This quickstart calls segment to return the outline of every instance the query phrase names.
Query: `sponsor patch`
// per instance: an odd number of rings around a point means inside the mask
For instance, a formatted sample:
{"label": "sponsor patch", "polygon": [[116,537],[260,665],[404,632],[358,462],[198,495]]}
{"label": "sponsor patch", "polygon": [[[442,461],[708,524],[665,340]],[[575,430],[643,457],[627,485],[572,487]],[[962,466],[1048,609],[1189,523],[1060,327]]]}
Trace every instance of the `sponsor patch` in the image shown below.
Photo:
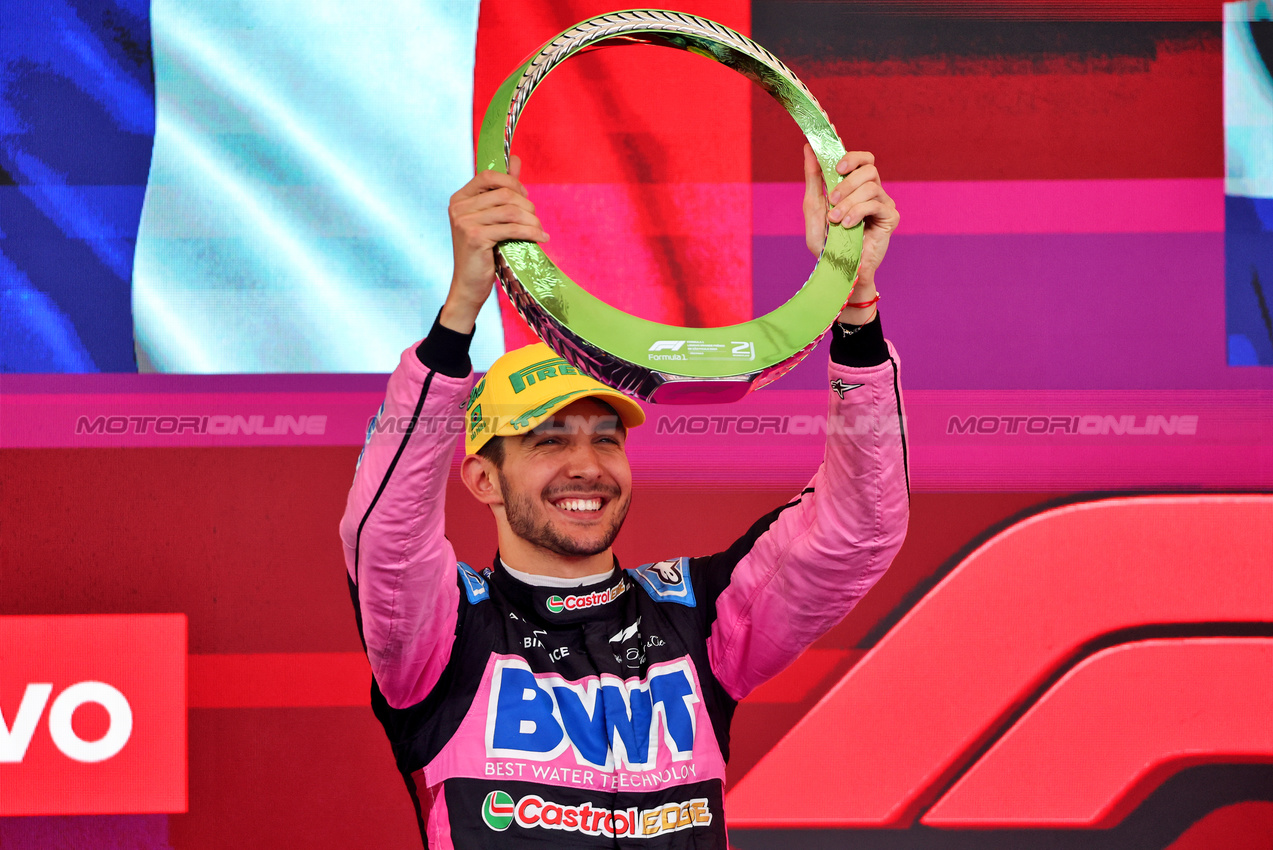
{"label": "sponsor patch", "polygon": [[830,382],[830,387],[837,395],[840,399],[844,398],[846,392],[864,386],[860,383],[850,384],[845,382],[838,378]]}
{"label": "sponsor patch", "polygon": [[[510,796],[502,791],[494,791],[488,795],[483,805],[482,816],[488,827],[497,831],[505,831],[512,822],[525,829],[545,829],[579,833],[590,836],[641,838],[652,838],[699,826],[710,826],[713,817],[707,798],[696,798],[682,802],[675,802],[648,809],[631,808],[616,810],[593,806],[587,802],[577,805],[558,804],[532,794],[523,797],[514,804]],[[501,815],[489,814],[496,805]]]}
{"label": "sponsor patch", "polygon": [[618,583],[607,589],[587,594],[557,595],[551,595],[545,601],[545,606],[550,613],[556,614],[565,611],[579,611],[606,604],[616,599],[627,590],[627,582],[621,579]]}
{"label": "sponsor patch", "polygon": [[644,565],[627,571],[655,600],[675,602],[690,607],[696,607],[696,602],[688,571],[688,558],[681,557]]}
{"label": "sponsor patch", "polygon": [[366,432],[363,447],[356,462],[355,471],[359,468],[363,460],[365,452],[371,441],[373,436],[376,432],[378,423],[384,412],[385,405],[383,401],[378,410],[369,423]]}
{"label": "sponsor patch", "polygon": [[489,793],[483,802],[482,811],[482,818],[486,825],[493,830],[501,832],[507,830],[514,818],[514,804],[510,795],[503,791],[497,790]]}
{"label": "sponsor patch", "polygon": [[496,661],[487,713],[485,736],[487,759],[514,759],[550,763],[569,750],[573,751],[577,764],[644,772],[657,770],[662,752],[672,763],[692,761],[696,730],[695,707],[700,700],[688,658],[651,667],[646,677],[625,679],[607,674],[571,682],[555,674],[533,673],[524,659],[508,658]]}
{"label": "sponsor patch", "polygon": [[457,568],[464,586],[465,592],[470,604],[476,604],[489,598],[489,588],[484,578],[465,562],[457,562]]}

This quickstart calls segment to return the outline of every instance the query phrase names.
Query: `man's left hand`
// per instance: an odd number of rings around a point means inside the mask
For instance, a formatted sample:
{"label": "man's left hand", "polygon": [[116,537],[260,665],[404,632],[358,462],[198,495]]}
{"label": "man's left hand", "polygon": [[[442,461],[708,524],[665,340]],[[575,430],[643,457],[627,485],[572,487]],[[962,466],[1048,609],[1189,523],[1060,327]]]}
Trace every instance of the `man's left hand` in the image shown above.
{"label": "man's left hand", "polygon": [[[873,153],[861,151],[850,151],[836,164],[836,172],[845,176],[831,191],[828,205],[820,166],[811,148],[806,144],[804,151],[804,168],[806,188],[803,204],[806,226],[806,244],[815,257],[821,254],[827,226],[851,227],[864,220],[863,244],[857,283],[849,300],[855,302],[869,301],[876,296],[875,273],[884,258],[891,235],[898,225],[900,216],[894,202],[883,189]],[[839,320],[859,324],[869,320],[874,316],[874,308],[857,309],[846,307]]]}

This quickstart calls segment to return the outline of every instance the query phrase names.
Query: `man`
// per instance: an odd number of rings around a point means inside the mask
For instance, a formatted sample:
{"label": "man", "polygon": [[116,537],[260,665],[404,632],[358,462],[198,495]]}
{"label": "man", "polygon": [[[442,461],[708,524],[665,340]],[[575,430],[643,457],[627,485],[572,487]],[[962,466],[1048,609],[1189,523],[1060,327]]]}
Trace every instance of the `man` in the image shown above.
{"label": "man", "polygon": [[[559,846],[726,847],[723,800],[730,722],[737,701],[780,671],[844,616],[886,569],[905,537],[909,501],[896,356],[880,333],[874,276],[899,218],[868,153],[851,152],[836,166],[843,179],[825,203],[817,160],[805,149],[807,243],[817,255],[827,226],[866,225],[859,279],[834,331],[829,376],[830,416],[876,427],[829,434],[824,462],[806,489],[757,523],[727,550],[707,557],[673,557],[631,569],[619,569],[610,548],[626,514],[632,485],[624,442],[645,417],[637,403],[577,372],[541,344],[507,353],[474,388],[467,350],[475,319],[495,280],[492,247],[502,239],[548,240],[520,181],[515,157],[509,175],[485,171],[456,193],[450,204],[456,267],[448,298],[427,338],[402,354],[380,414],[414,429],[370,429],[341,526],[354,609],[373,672],[372,701],[411,794],[427,847],[502,847],[509,839]],[[423,425],[467,409],[462,478],[469,491],[495,513],[500,553],[488,568],[459,563],[444,533],[443,498],[455,442],[447,429]]]}

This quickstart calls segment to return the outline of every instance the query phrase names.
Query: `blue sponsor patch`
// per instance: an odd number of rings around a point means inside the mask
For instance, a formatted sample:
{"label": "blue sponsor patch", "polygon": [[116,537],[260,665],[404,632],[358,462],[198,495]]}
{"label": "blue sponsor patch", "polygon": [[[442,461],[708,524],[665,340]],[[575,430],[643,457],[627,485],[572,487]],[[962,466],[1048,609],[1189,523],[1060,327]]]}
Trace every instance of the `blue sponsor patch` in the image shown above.
{"label": "blue sponsor patch", "polygon": [[654,600],[673,602],[690,607],[696,607],[695,596],[688,572],[688,557],[680,557],[643,565],[627,571],[646,591]]}
{"label": "blue sponsor patch", "polygon": [[696,690],[690,661],[686,658],[652,667],[646,679],[591,676],[579,681],[569,681],[555,674],[533,674],[523,658],[497,661],[492,678],[492,696],[489,702],[495,713],[486,723],[487,757],[550,760],[573,748],[578,763],[643,771],[656,770],[661,756],[673,763],[692,758],[695,739],[695,706],[702,699]]}
{"label": "blue sponsor patch", "polygon": [[369,423],[366,431],[364,443],[357,460],[355,469],[357,470],[361,464],[366,451],[377,428],[380,419],[383,415],[385,405],[383,401],[378,410]]}
{"label": "blue sponsor patch", "polygon": [[457,562],[457,568],[465,589],[469,604],[476,604],[489,598],[490,594],[488,585],[485,579],[469,565],[463,562]]}

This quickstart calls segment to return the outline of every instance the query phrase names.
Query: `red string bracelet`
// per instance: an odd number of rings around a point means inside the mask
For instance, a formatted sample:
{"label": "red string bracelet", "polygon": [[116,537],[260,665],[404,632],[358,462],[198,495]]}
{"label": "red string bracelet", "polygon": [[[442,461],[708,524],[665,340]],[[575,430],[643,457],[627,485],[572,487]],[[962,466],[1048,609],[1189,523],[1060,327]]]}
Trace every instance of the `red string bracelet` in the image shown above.
{"label": "red string bracelet", "polygon": [[878,293],[873,299],[862,302],[854,302],[850,301],[846,302],[845,306],[855,308],[865,308],[873,305],[880,300],[880,294]]}

